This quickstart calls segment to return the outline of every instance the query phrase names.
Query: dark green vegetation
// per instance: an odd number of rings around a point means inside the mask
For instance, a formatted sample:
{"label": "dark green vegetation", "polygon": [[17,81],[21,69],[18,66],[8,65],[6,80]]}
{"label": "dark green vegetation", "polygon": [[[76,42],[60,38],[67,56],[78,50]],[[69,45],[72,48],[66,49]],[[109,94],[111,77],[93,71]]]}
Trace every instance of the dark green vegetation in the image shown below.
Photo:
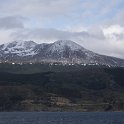
{"label": "dark green vegetation", "polygon": [[46,64],[40,65],[42,64],[38,64],[28,65],[30,64],[20,65],[0,64],[0,111],[124,111],[124,68],[110,68],[102,66],[87,66],[85,67],[80,65],[70,66],[54,65],[50,66]]}

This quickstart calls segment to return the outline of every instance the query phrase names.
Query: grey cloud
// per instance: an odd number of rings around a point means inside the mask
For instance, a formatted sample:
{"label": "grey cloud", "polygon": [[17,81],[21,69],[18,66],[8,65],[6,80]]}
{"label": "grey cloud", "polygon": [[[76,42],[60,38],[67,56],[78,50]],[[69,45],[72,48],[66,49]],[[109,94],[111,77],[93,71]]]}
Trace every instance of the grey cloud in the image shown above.
{"label": "grey cloud", "polygon": [[37,43],[48,42],[52,42],[57,40],[64,39],[72,40],[80,44],[84,47],[97,53],[103,54],[106,55],[113,56],[117,57],[124,58],[124,51],[123,47],[124,45],[123,38],[124,40],[123,34],[113,34],[119,39],[116,41],[112,41],[112,39],[107,39],[104,35],[102,29],[98,28],[94,29],[94,30],[89,29],[88,31],[76,32],[65,31],[54,29],[42,29],[38,28],[40,29],[26,29],[18,30],[18,31],[11,34],[11,37],[16,40],[33,40],[39,42]]}
{"label": "grey cloud", "polygon": [[[85,1],[77,0],[30,0],[30,2],[25,0],[5,0],[7,1],[2,1],[0,5],[1,10],[0,14],[6,16],[12,15],[13,16],[18,15],[23,16],[29,18],[34,18],[40,21],[42,22],[40,23],[46,24],[46,20],[48,21],[50,20],[53,24],[57,17],[58,18],[62,17],[62,18],[70,21],[70,23],[66,25],[71,25],[72,22],[71,21],[72,19],[78,23],[82,23],[84,19],[85,20],[88,20],[93,19],[97,20],[100,16],[105,16],[113,10],[112,8],[116,7],[116,4],[117,6],[119,2],[116,0],[110,0],[108,3],[108,0],[103,0],[105,1],[99,0],[94,1],[96,2],[89,0],[83,0]],[[121,13],[119,11],[117,17],[113,19],[113,17],[106,20],[106,18],[104,21],[104,19],[99,22],[96,21],[97,25],[99,23],[102,23],[106,21],[111,23],[111,20],[113,20],[113,22],[117,22],[118,24],[120,22],[124,24],[122,17],[123,17],[123,8]],[[115,17],[116,16],[116,12],[112,15]],[[45,22],[43,19],[45,18],[46,19]],[[86,23],[85,21],[84,23]]]}
{"label": "grey cloud", "polygon": [[20,28],[24,28],[23,19],[22,17],[17,17],[19,16],[15,17],[17,16],[10,16],[6,17],[0,18],[0,29],[11,29]]}
{"label": "grey cloud", "polygon": [[1,6],[0,4],[1,12],[1,13],[5,13],[4,16],[6,13],[6,17],[9,14],[14,15],[18,15],[30,17],[31,16],[46,18],[60,16],[65,16],[69,14],[69,16],[72,10],[73,12],[73,9],[77,9],[79,7],[75,5],[80,5],[79,2],[81,0],[65,0],[67,1],[63,0],[30,0],[30,2],[25,0],[19,0],[21,1],[16,0],[12,0],[12,2],[8,1],[9,2],[2,2]]}
{"label": "grey cloud", "polygon": [[91,36],[87,33],[89,32],[83,32],[85,31],[81,32],[73,32],[65,31],[54,29],[31,29],[33,30],[29,29],[24,30],[26,29],[22,30],[20,30],[16,32],[12,33],[12,35],[14,38],[15,39],[20,39],[18,40],[22,39],[26,40],[31,39],[35,39],[40,42],[44,41],[43,40],[47,41],[45,40],[49,41],[53,40],[68,39],[72,40],[82,37],[86,38],[84,37],[88,37]]}
{"label": "grey cloud", "polygon": [[116,34],[118,33],[113,33],[113,36],[116,37],[117,41],[118,40],[124,42],[124,40],[123,41],[121,40],[124,39],[124,37],[124,33]]}

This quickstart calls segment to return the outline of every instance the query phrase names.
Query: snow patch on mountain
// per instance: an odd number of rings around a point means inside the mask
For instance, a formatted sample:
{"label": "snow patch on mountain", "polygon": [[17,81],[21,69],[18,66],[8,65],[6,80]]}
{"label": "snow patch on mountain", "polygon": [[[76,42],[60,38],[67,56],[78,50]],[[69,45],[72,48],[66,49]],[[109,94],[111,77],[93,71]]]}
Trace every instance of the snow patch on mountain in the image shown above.
{"label": "snow patch on mountain", "polygon": [[18,49],[22,48],[23,49],[27,49],[35,47],[35,46],[38,44],[32,41],[14,41],[9,43],[3,44],[3,46],[2,50],[4,50],[8,48],[14,48]]}
{"label": "snow patch on mountain", "polygon": [[60,40],[55,42],[54,42],[50,48],[49,47],[49,51],[53,52],[57,51],[61,52],[65,51],[66,48],[68,48],[72,50],[73,51],[75,51],[85,49],[83,47],[79,45],[72,41],[68,40]]}
{"label": "snow patch on mountain", "polygon": [[47,62],[51,63],[55,62],[68,63],[79,63],[92,64],[97,63],[103,65],[122,66],[124,66],[124,60],[112,57],[101,55],[98,54],[93,52],[86,49],[74,42],[70,40],[60,40],[53,43],[48,44],[42,43],[44,44],[38,44],[32,41],[16,41],[9,43],[1,45],[0,46],[0,62],[20,62],[18,63],[27,62]]}
{"label": "snow patch on mountain", "polygon": [[8,44],[3,44],[2,51],[4,51],[5,54],[9,54],[9,53],[18,55],[19,56],[25,56],[34,55],[38,54],[33,51],[34,47],[38,44],[32,41],[13,41],[15,42],[6,43]]}

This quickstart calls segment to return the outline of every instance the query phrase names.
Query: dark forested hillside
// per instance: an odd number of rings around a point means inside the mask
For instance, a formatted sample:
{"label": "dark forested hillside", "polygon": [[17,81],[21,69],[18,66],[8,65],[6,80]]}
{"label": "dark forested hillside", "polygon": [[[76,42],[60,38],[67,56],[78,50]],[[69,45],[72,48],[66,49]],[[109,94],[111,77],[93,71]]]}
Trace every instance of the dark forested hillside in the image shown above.
{"label": "dark forested hillside", "polygon": [[24,66],[3,64],[4,65],[0,65],[0,111],[123,111],[124,109],[124,68],[112,68],[96,66],[91,66],[83,67],[79,65],[71,66],[73,67],[67,66],[62,66],[58,65],[58,66],[38,65],[22,65]]}

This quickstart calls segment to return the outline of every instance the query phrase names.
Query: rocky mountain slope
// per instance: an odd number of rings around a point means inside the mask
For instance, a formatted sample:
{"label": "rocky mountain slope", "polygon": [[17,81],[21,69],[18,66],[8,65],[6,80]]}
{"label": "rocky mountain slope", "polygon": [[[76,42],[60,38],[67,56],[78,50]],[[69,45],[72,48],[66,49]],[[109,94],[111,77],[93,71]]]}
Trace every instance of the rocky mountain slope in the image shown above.
{"label": "rocky mountain slope", "polygon": [[67,63],[71,63],[76,64],[74,63],[81,64],[97,64],[115,66],[124,66],[124,60],[118,58],[101,55],[98,54],[88,50],[84,48],[78,44],[72,41],[68,40],[60,40],[53,43],[48,44],[44,43],[42,44],[38,44],[32,41],[16,41],[9,43],[0,45],[0,61],[3,62],[14,62],[20,63],[27,62],[37,63],[41,62],[52,63],[58,62],[56,63],[62,63],[66,64]]}

